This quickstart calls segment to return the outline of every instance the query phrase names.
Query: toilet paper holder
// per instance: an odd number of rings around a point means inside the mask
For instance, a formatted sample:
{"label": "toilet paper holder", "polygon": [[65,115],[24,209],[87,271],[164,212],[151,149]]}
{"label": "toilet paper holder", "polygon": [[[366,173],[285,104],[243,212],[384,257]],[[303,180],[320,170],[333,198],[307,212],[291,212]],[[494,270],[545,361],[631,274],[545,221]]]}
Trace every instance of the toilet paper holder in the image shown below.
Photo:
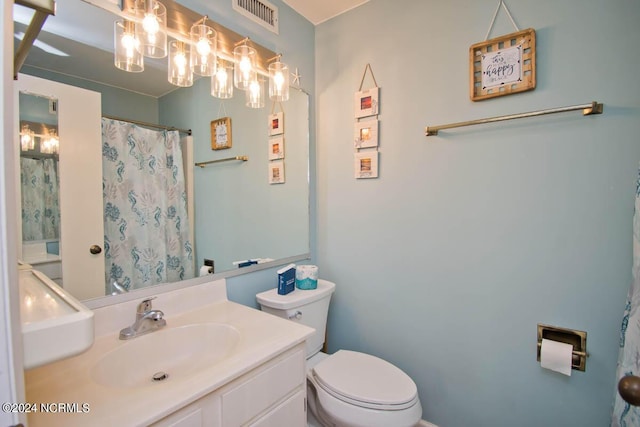
{"label": "toilet paper holder", "polygon": [[586,349],[587,332],[541,324],[537,324],[537,360],[540,361],[542,340],[546,339],[573,345],[572,358],[572,369],[581,371],[585,371],[586,367],[586,359],[589,355]]}

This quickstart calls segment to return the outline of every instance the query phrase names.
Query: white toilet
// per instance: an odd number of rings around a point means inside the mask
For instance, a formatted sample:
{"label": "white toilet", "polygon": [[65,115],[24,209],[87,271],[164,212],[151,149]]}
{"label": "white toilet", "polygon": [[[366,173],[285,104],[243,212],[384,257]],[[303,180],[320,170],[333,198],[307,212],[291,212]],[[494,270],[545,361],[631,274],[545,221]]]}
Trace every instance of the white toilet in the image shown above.
{"label": "white toilet", "polygon": [[311,410],[310,419],[319,421],[321,425],[334,427],[411,427],[418,424],[422,415],[422,409],[415,384],[411,378],[398,368],[386,361],[371,355],[354,351],[340,350],[330,356],[320,351],[324,343],[327,317],[330,299],[336,284],[323,280],[318,280],[317,290],[296,290],[286,295],[279,295],[276,288],[260,293],[256,297],[263,311],[315,328],[317,332],[307,342],[307,395],[308,405]]}

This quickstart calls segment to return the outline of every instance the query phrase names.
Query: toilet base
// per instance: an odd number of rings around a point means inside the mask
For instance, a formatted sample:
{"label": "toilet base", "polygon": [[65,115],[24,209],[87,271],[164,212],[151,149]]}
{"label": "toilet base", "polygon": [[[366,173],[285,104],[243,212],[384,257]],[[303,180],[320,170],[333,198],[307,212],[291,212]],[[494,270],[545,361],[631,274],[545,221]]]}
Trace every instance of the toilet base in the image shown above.
{"label": "toilet base", "polygon": [[308,378],[307,385],[308,421],[309,415],[313,415],[313,420],[318,426],[352,427],[415,427],[421,421],[422,409],[419,399],[413,406],[399,411],[387,410],[380,410],[358,407],[335,398],[327,393],[312,380]]}
{"label": "toilet base", "polygon": [[307,427],[324,427],[316,418],[312,411],[309,408],[307,411]]}

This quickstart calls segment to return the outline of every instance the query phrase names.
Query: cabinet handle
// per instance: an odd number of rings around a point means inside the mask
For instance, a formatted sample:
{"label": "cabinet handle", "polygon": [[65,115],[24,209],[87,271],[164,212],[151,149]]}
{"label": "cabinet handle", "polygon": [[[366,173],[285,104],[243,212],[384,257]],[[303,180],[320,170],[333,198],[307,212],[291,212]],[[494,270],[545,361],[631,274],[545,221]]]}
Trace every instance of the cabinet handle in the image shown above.
{"label": "cabinet handle", "polygon": [[98,245],[91,245],[89,251],[90,249],[90,253],[96,255],[94,254],[98,254],[102,252],[102,248]]}

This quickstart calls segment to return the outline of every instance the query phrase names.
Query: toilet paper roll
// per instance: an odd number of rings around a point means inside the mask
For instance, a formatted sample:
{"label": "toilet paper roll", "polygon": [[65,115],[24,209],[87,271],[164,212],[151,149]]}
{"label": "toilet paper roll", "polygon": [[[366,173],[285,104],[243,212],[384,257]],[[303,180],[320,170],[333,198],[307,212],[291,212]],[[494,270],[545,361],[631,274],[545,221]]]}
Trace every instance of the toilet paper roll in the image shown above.
{"label": "toilet paper roll", "polygon": [[552,370],[563,374],[569,376],[571,375],[572,356],[573,346],[569,344],[546,339],[542,339],[540,359],[541,365],[544,368]]}
{"label": "toilet paper roll", "polygon": [[212,267],[210,266],[205,265],[200,267],[199,276],[204,276],[212,273]]}
{"label": "toilet paper roll", "polygon": [[295,281],[297,289],[306,290],[311,290],[317,288],[318,273],[318,267],[314,265],[300,265],[296,267]]}

